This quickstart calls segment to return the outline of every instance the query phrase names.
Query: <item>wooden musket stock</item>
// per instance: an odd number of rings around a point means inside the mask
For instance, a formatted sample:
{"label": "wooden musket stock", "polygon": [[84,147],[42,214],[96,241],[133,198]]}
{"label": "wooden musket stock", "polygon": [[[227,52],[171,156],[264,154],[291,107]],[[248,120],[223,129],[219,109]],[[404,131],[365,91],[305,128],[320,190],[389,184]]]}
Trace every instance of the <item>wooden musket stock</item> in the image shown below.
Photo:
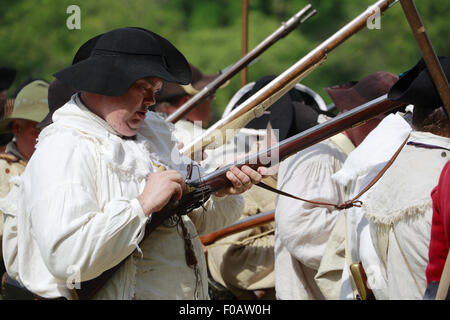
{"label": "wooden musket stock", "polygon": [[391,111],[406,104],[400,102],[396,102],[389,100],[386,94],[369,102],[344,113],[284,140],[278,144],[256,154],[251,155],[242,160],[227,165],[204,176],[200,179],[186,181],[188,185],[195,188],[207,186],[211,192],[215,192],[232,184],[226,177],[225,173],[233,166],[241,168],[244,164],[256,170],[259,166],[270,167],[276,164],[290,156],[304,149],[333,136],[345,130],[359,125],[378,115]]}
{"label": "wooden musket stock", "polygon": [[274,221],[275,211],[271,210],[266,212],[257,214],[240,220],[227,227],[206,235],[199,237],[203,245],[208,245],[217,241],[224,237],[252,228]]}
{"label": "wooden musket stock", "polygon": [[[287,92],[309,72],[323,62],[326,58],[327,54],[353,35],[365,27],[368,19],[378,12],[382,13],[395,3],[395,0],[379,0],[325,41],[308,54],[245,101],[237,107],[225,118],[218,121],[201,135],[181,149],[181,153],[192,158],[198,151],[202,150],[209,144],[216,143],[215,148],[218,142],[223,145],[224,141],[214,141],[218,137],[225,137],[221,131],[227,125],[251,110],[257,110],[259,106],[264,105],[266,109],[278,99],[281,97],[280,91]],[[259,109],[257,113],[262,114]],[[276,95],[275,99],[271,98]]]}
{"label": "wooden musket stock", "polygon": [[[297,27],[298,25],[303,23],[317,12],[313,10],[307,14],[308,11],[311,7],[310,3],[301,10],[292,17],[268,37],[264,40],[256,47],[244,56],[213,81],[203,88],[200,92],[195,95],[173,113],[166,118],[167,122],[175,123],[183,117],[203,100],[212,94],[214,94],[217,89],[225,83],[257,57],[261,54],[268,48],[280,39],[284,37]],[[303,17],[306,13],[307,15]]]}
{"label": "wooden musket stock", "polygon": [[[285,140],[276,146],[261,152],[254,156],[247,157],[242,163],[237,163],[231,164],[240,167],[245,164],[254,163],[259,163],[256,165],[249,165],[255,168],[263,162],[258,159],[269,159],[271,151],[278,150],[280,154],[276,159],[282,160],[297,152],[302,150],[314,144],[329,138],[338,133],[349,128],[354,127],[380,114],[391,111],[405,104],[388,100],[386,94],[339,116]],[[227,227],[212,233],[205,235],[200,238],[204,245],[208,245],[224,237],[273,221],[275,217],[274,211],[268,211],[238,221]],[[209,186],[211,190],[216,189],[216,185],[226,184],[227,182],[223,179],[223,171],[226,171],[232,166],[230,165],[220,170],[210,174],[202,178]],[[269,166],[277,164],[271,161],[270,164],[262,166]],[[189,185],[196,185],[192,181]]]}

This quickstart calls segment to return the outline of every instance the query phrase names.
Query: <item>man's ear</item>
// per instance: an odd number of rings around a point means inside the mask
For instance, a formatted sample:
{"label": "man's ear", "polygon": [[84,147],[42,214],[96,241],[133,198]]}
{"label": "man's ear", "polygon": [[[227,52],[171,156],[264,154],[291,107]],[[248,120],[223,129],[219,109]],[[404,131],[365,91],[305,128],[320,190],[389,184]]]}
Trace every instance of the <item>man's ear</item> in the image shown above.
{"label": "man's ear", "polygon": [[177,103],[177,107],[179,107],[185,104],[191,97],[192,96],[186,95],[181,97],[180,97]]}
{"label": "man's ear", "polygon": [[16,119],[12,120],[11,124],[11,128],[14,135],[18,135],[21,131],[21,124],[19,120],[14,120]]}

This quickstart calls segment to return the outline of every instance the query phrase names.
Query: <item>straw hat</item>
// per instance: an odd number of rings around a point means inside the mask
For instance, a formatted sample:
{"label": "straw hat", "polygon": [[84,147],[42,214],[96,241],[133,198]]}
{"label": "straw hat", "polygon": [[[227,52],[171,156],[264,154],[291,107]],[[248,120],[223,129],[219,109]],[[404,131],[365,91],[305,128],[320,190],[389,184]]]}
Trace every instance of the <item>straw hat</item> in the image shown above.
{"label": "straw hat", "polygon": [[7,118],[0,121],[0,133],[11,132],[11,124],[12,120],[17,119],[31,120],[32,121],[38,122],[42,121],[49,111],[48,100],[47,98],[49,85],[47,82],[40,80],[35,80],[23,88],[18,94],[15,100],[12,114]]}

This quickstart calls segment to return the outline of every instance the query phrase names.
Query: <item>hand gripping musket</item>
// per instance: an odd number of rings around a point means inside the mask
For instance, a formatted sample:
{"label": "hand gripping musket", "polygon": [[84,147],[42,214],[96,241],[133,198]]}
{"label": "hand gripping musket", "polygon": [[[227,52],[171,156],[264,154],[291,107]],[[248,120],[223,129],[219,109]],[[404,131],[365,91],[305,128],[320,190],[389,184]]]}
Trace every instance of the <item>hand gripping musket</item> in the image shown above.
{"label": "hand gripping musket", "polygon": [[280,39],[284,37],[296,28],[299,24],[303,24],[307,20],[316,13],[316,10],[308,11],[311,9],[311,5],[309,4],[285,22],[273,33],[252,50],[231,66],[227,68],[224,73],[223,73],[185,103],[173,113],[166,118],[167,122],[175,123],[179,120],[196,106],[203,100],[215,92],[218,88],[224,84],[253,60],[261,54],[268,48]]}
{"label": "hand gripping musket", "polygon": [[[240,167],[243,165],[247,165],[255,169],[260,166],[270,167],[287,158],[291,155],[333,136],[344,130],[360,125],[376,116],[393,110],[406,104],[389,100],[386,94],[354,109],[313,127],[287,139],[278,144],[255,155],[246,158],[242,161],[226,166],[207,175],[201,179],[205,182],[197,181],[188,182],[189,186],[201,185],[204,187],[205,183],[209,185],[209,189],[216,190],[218,185],[227,184],[224,179],[225,173],[233,165]],[[223,237],[273,221],[274,217],[274,211],[268,211],[263,214],[259,214],[240,220],[233,224],[216,232],[202,236],[201,241],[205,246]]]}
{"label": "hand gripping musket", "polygon": [[[195,180],[189,179],[185,182],[187,187],[182,198],[176,201],[172,201],[159,212],[152,213],[150,221],[147,225],[143,241],[152,232],[165,221],[174,217],[184,215],[201,206],[208,200],[211,194],[231,185],[231,183],[226,177],[226,172],[234,165],[240,168],[245,164],[255,169],[260,166],[270,167],[303,149],[313,145],[351,127],[358,125],[378,115],[392,110],[405,104],[391,101],[387,99],[387,94],[311,128],[289,138],[272,147],[258,153],[254,154],[234,163],[227,165],[215,171]],[[99,291],[106,282],[123,263],[124,259],[121,263],[103,273],[98,277],[88,281],[82,282],[79,289],[75,289],[79,299],[90,299]]]}
{"label": "hand gripping musket", "polygon": [[185,146],[180,150],[183,154],[191,158],[201,150],[205,148],[215,148],[223,144],[234,135],[235,131],[243,127],[254,118],[260,116],[271,105],[291,89],[317,67],[326,60],[327,54],[353,35],[365,27],[367,20],[375,14],[382,13],[397,1],[395,0],[380,0],[371,6],[304,57],[249,98],[236,108],[225,118],[218,121],[201,135]]}

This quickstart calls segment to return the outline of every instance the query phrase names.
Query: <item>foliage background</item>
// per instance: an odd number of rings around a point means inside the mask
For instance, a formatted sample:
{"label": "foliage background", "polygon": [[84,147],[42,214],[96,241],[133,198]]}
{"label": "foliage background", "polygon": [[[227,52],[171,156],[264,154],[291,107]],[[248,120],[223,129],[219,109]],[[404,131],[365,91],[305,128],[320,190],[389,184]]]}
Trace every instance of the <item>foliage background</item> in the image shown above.
{"label": "foliage background", "polygon": [[[136,26],[147,28],[168,38],[186,57],[190,62],[208,74],[215,73],[240,59],[241,53],[242,1],[237,0],[34,0],[0,0],[0,66],[16,67],[18,73],[10,93],[29,75],[49,81],[53,79],[52,74],[71,64],[74,55],[79,46],[93,36],[117,27]],[[279,75],[371,5],[376,0],[249,0],[249,34],[248,51],[252,49],[277,29],[280,25],[309,3],[318,11],[316,15],[265,51],[248,70],[248,82],[270,74]],[[420,52],[398,2],[384,14],[381,20],[381,29],[365,29],[354,35],[330,53],[326,62],[306,78],[303,83],[321,95],[327,103],[332,103],[323,88],[361,78],[376,71],[388,71],[398,74],[412,67],[420,57]],[[430,0],[415,0],[416,4],[428,34],[438,55],[450,55],[450,42],[447,33],[449,26],[450,1]],[[219,118],[231,97],[241,86],[240,75],[235,75],[226,88],[218,90],[213,104],[215,120]],[[81,10],[81,30],[69,30],[65,25],[70,14],[66,13],[67,6],[77,4]]]}

